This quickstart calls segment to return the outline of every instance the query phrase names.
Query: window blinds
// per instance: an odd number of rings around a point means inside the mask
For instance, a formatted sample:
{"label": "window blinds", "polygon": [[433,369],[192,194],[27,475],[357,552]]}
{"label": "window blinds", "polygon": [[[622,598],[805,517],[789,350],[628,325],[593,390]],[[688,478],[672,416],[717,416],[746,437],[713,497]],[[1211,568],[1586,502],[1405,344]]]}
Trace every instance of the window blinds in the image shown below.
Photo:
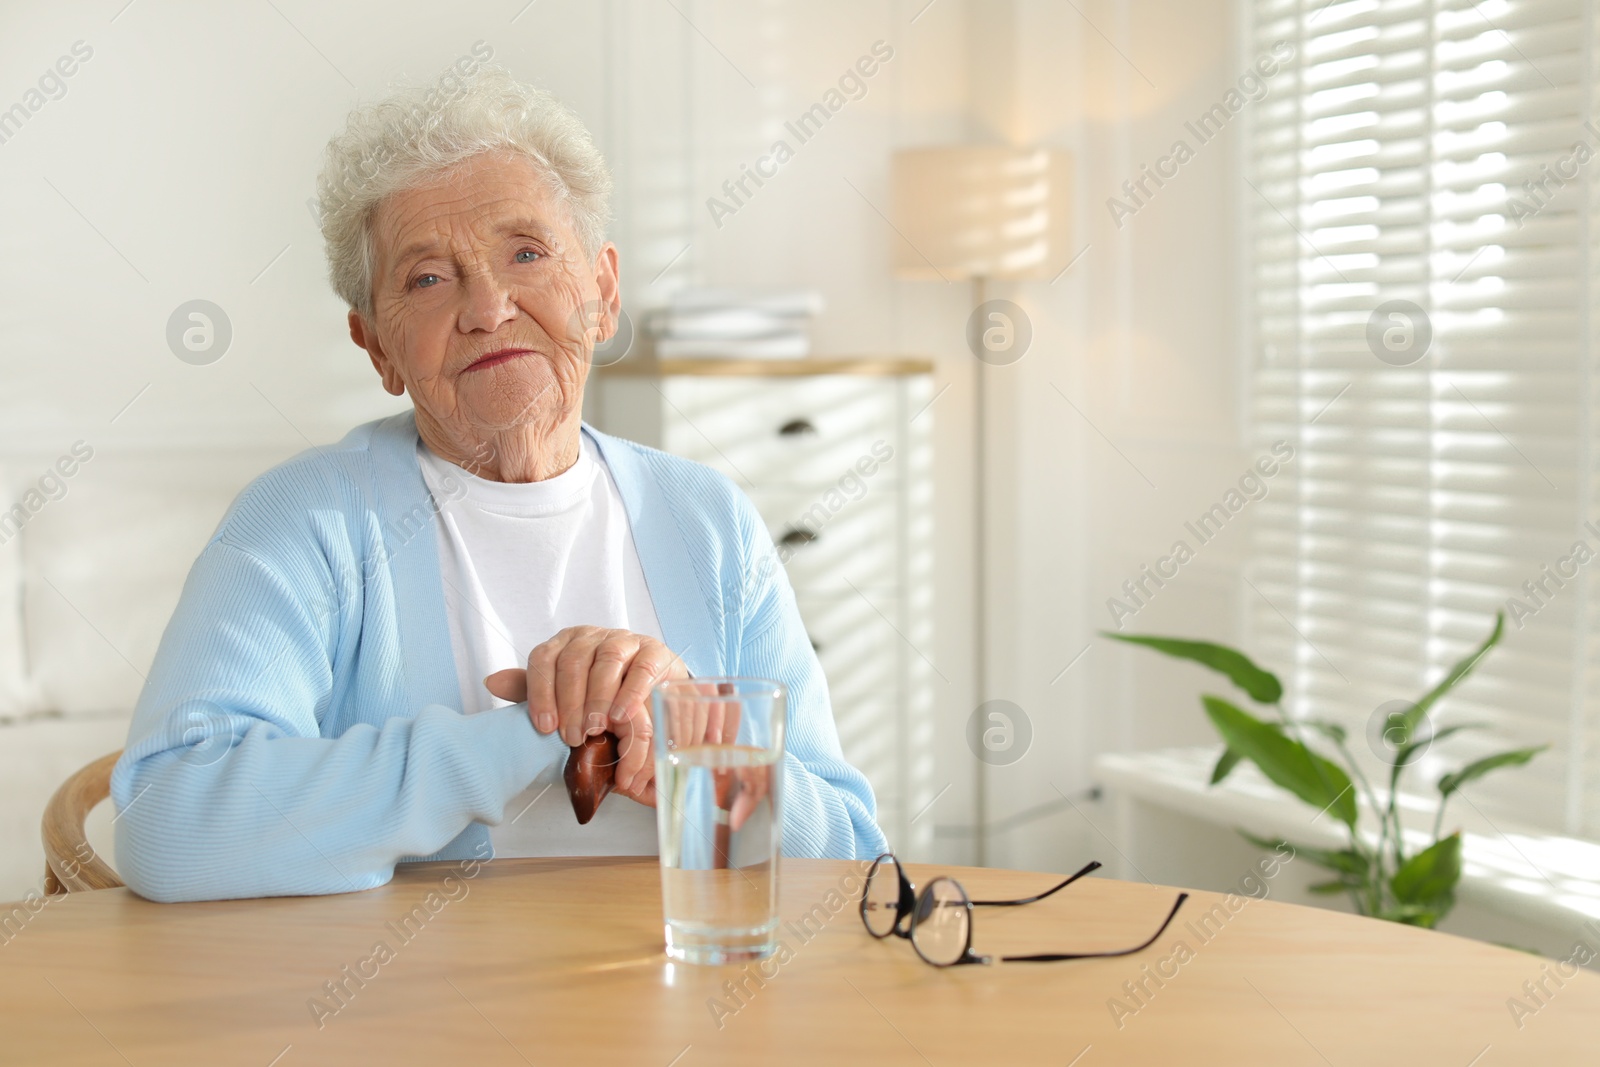
{"label": "window blinds", "polygon": [[[1291,715],[1332,718],[1348,726],[1359,755],[1386,751],[1371,725],[1386,702],[1416,698],[1489,631],[1496,609],[1514,610],[1505,638],[1471,681],[1440,707],[1439,723],[1485,722],[1490,730],[1444,738],[1411,771],[1411,789],[1424,789],[1462,761],[1517,745],[1552,743],[1529,767],[1500,772],[1467,789],[1452,814],[1600,838],[1600,484],[1596,484],[1594,334],[1596,223],[1590,187],[1600,163],[1593,0],[1250,0],[1249,56],[1288,40],[1296,56],[1247,115],[1245,177],[1253,431],[1263,447],[1283,438],[1298,452],[1258,509],[1246,599],[1252,645],[1265,662],[1285,668]],[[1411,301],[1427,317],[1378,315],[1391,301]],[[1418,332],[1431,328],[1431,344],[1416,362]]]}

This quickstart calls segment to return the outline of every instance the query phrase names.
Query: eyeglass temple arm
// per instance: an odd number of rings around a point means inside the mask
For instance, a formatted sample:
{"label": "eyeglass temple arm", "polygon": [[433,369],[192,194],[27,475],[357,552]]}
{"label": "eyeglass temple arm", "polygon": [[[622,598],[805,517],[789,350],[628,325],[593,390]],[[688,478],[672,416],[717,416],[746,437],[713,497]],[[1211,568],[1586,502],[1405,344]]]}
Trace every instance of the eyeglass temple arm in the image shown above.
{"label": "eyeglass temple arm", "polygon": [[1188,893],[1180,893],[1171,910],[1157,931],[1144,942],[1132,948],[1116,951],[1069,954],[1045,954],[997,957],[1004,962],[1049,962],[1079,959],[1119,957],[1135,954],[1149,947],[1164,933],[1183,904],[1188,898]]}
{"label": "eyeglass temple arm", "polygon": [[1063,889],[1102,866],[1099,861],[1092,861],[1077,872],[1052,888],[1034,896],[1009,900],[973,900],[969,902],[976,906],[1016,906],[1029,904],[1042,900]]}

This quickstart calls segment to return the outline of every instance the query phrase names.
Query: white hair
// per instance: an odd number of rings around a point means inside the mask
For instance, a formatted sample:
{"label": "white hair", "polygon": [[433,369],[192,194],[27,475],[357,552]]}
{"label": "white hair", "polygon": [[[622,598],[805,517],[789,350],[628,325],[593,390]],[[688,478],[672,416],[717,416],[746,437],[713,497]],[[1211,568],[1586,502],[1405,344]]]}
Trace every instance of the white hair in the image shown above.
{"label": "white hair", "polygon": [[484,64],[465,77],[450,68],[434,84],[401,86],[381,100],[352,109],[343,131],[329,140],[317,184],[319,221],[324,239],[332,289],[353,309],[371,317],[373,277],[376,267],[373,221],[379,206],[390,194],[436,180],[444,172],[483,153],[510,152],[528,158],[543,173],[546,186],[567,209],[584,253],[593,260],[605,240],[612,178],[590,134],[578,116],[547,91],[518,82],[504,68]]}

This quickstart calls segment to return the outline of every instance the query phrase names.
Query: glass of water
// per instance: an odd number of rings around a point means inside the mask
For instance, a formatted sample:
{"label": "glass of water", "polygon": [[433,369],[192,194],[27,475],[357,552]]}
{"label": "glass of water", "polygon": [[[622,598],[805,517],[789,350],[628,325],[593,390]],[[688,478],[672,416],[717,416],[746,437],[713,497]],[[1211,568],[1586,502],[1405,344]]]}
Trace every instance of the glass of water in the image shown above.
{"label": "glass of water", "polygon": [[714,677],[670,681],[657,686],[653,693],[658,824],[667,956],[685,962],[717,964],[766,958],[776,950],[779,854],[781,837],[781,778],[787,691],[782,683],[756,678]]}

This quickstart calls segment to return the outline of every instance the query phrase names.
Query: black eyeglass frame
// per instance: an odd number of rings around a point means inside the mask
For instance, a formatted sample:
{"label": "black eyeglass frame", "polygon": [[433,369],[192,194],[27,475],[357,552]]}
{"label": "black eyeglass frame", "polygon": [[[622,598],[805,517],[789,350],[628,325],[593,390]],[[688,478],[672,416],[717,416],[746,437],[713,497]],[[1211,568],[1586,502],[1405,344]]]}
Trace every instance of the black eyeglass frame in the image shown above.
{"label": "black eyeglass frame", "polygon": [[[1188,897],[1187,892],[1180,892],[1173,906],[1157,930],[1139,945],[1123,950],[1083,953],[1047,953],[1012,956],[994,956],[975,953],[971,948],[974,923],[971,910],[977,906],[1008,907],[1025,905],[1041,901],[1079,880],[1103,865],[1098,861],[1092,861],[1058,884],[1033,896],[1007,900],[971,900],[959,882],[947,876],[937,876],[917,892],[894,854],[885,852],[876,858],[865,879],[858,911],[869,934],[879,941],[893,935],[910,941],[918,956],[932,966],[947,967],[965,964],[992,964],[996,962],[1050,962],[1080,959],[1120,957],[1135,954],[1149,947],[1164,933]],[[966,913],[966,938],[960,955],[948,961],[934,960],[924,953],[915,936],[921,902],[932,900],[933,888],[945,882],[954,888]],[[871,883],[886,859],[892,863],[896,874],[898,889],[895,920],[891,927],[881,933],[874,930],[867,917]],[[908,914],[912,920],[902,928]]]}

